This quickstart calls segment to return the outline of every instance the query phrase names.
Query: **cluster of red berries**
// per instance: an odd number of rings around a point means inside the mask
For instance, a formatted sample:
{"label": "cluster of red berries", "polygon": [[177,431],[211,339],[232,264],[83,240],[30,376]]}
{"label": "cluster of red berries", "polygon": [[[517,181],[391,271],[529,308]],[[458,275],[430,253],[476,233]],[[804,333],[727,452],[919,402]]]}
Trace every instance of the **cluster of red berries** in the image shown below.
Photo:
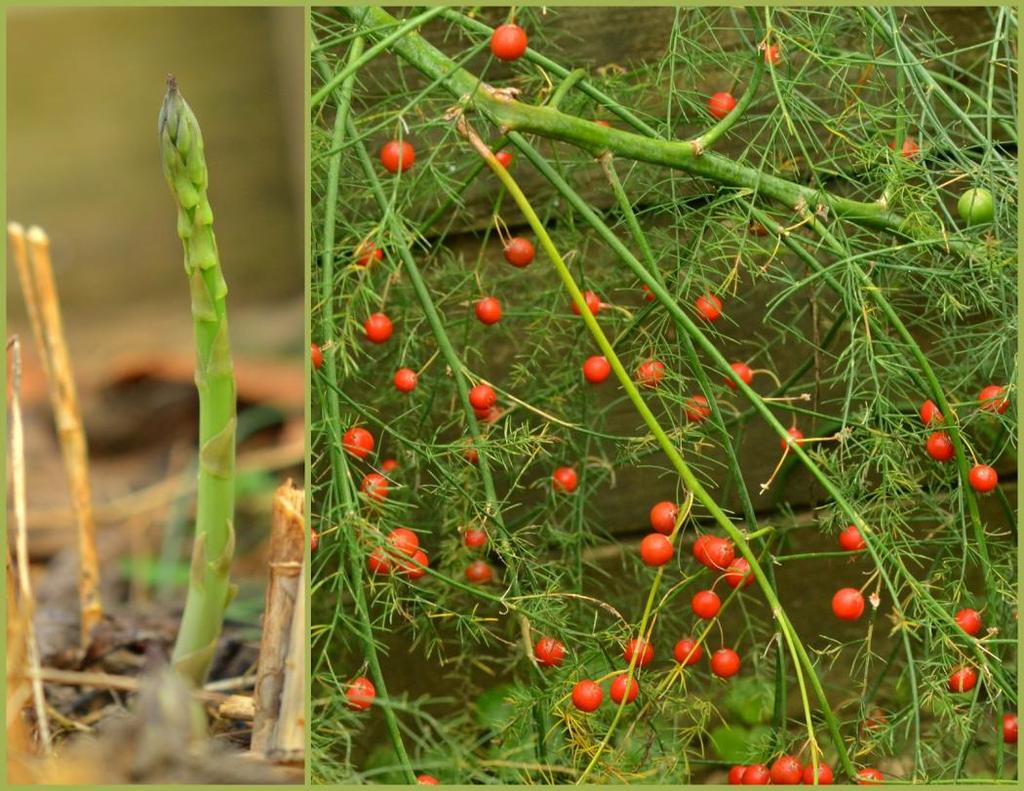
{"label": "cluster of red berries", "polygon": [[[791,755],[784,754],[778,757],[772,764],[770,768],[763,764],[742,765],[731,767],[728,776],[728,784],[762,785],[771,783],[778,785],[813,784],[815,780],[813,764],[809,763],[804,767],[797,758]],[[821,785],[833,785],[834,777],[831,767],[824,763],[818,761],[817,772],[817,783]]]}
{"label": "cluster of red berries", "polygon": [[428,564],[428,558],[424,550],[420,548],[418,536],[410,528],[394,528],[388,535],[386,545],[375,547],[367,557],[368,569],[374,574],[400,573],[411,579],[419,579],[425,575]]}
{"label": "cluster of red berries", "polygon": [[[493,569],[485,560],[475,559],[467,565],[464,574],[467,581],[474,584],[485,584],[491,581],[493,577]],[[470,527],[463,532],[463,542],[465,547],[472,550],[482,549],[488,542],[486,531],[480,528]]]}
{"label": "cluster of red berries", "polygon": [[[583,679],[576,683],[571,694],[572,703],[578,710],[589,713],[597,710],[603,701],[604,695],[601,686],[593,679]],[[638,671],[650,665],[655,655],[654,647],[645,640],[634,638],[627,642],[623,652],[624,661]],[[633,703],[640,691],[639,681],[625,673],[614,676],[609,688],[609,695],[614,704]],[[538,664],[547,667],[559,666],[565,657],[565,646],[553,638],[542,638],[535,647],[534,652]],[[711,671],[718,676],[726,679],[739,671],[740,658],[733,649],[721,648],[710,657]],[[681,665],[687,666],[696,664],[703,657],[703,649],[694,639],[687,637],[677,642],[673,650],[675,661]]]}
{"label": "cluster of red berries", "polygon": [[[938,430],[928,435],[926,442],[926,451],[931,458],[942,463],[952,460],[955,455],[955,448],[949,434],[944,431]],[[980,410],[998,414],[1004,414],[1009,405],[1005,388],[997,385],[988,385],[980,391],[977,398]],[[988,465],[975,463],[968,472],[968,483],[975,491],[983,494],[993,491],[998,484],[998,475],[996,470]],[[922,403],[919,409],[919,416],[925,427],[943,423],[945,419],[937,405],[930,399]]]}
{"label": "cluster of red berries", "polygon": [[[793,755],[780,755],[771,766],[756,764],[733,767],[729,773],[729,784],[833,784],[833,770],[825,763],[805,766]],[[386,546],[376,547],[368,557],[369,570],[376,574],[398,571],[415,580],[426,573],[427,558],[414,531],[398,527],[388,534]],[[731,588],[750,585],[754,577],[748,560],[736,556],[731,540],[702,534],[693,545],[693,556],[708,568],[717,571]],[[676,532],[679,506],[666,500],[652,506],[649,517],[654,532],[642,539],[639,556],[646,565],[656,567],[667,564],[675,554],[671,536]],[[495,29],[490,44],[493,55],[504,62],[519,59],[527,49],[527,35],[519,25],[507,24]],[[381,164],[391,173],[405,173],[415,162],[415,150],[407,141],[391,140],[380,151]],[[842,620],[858,621],[866,606],[861,591],[842,587],[832,598],[833,613]],[[595,712],[605,696],[599,683],[585,678],[574,685],[571,697],[577,710]],[[479,383],[469,391],[469,400],[479,420],[496,420],[497,395],[491,386]],[[533,648],[534,660],[542,667],[557,667],[564,663],[567,647],[554,637],[542,637]],[[536,256],[531,240],[517,235],[504,242],[504,259],[519,269],[530,265]],[[625,673],[613,677],[608,694],[616,704],[635,702],[641,689],[638,680]],[[351,709],[366,710],[377,694],[370,680],[361,676],[350,683],[346,696]],[[352,455],[363,460],[374,448],[373,436],[358,426],[344,433],[343,448]],[[692,612],[700,619],[715,619],[722,605],[719,596],[711,589],[698,591],[691,599]],[[654,661],[654,647],[642,639],[632,639],[625,645],[624,660],[638,671]],[[393,335],[393,323],[383,312],[371,314],[364,323],[365,336],[371,343],[384,343]],[[723,647],[709,657],[712,673],[726,679],[740,669],[739,654]],[[634,378],[642,387],[657,388],[667,372],[663,363],[652,358],[639,364]],[[926,450],[933,459],[945,463],[956,455],[948,433],[935,431],[927,439]],[[588,356],[582,367],[585,382],[598,385],[608,379],[612,367],[605,356]],[[1008,406],[1004,388],[990,384],[977,396],[981,409],[1002,415]],[[999,482],[994,468],[975,463],[967,477],[974,491],[991,492]],[[475,303],[476,318],[485,325],[494,325],[503,317],[500,299],[487,295]],[[977,683],[977,671],[969,665],[954,669],[947,684],[951,692],[969,692]],[[690,637],[677,642],[672,653],[679,664],[694,665],[702,658],[704,649]],[[708,110],[712,117],[724,120],[737,106],[736,98],[724,90],[709,97]],[[698,394],[689,397],[683,409],[688,422],[699,423],[712,415],[706,396]],[[722,316],[723,302],[713,294],[704,294],[694,302],[698,315],[709,323]],[[552,474],[553,491],[572,494],[579,482],[575,469],[559,466]],[[373,499],[385,499],[389,481],[373,471],[364,478],[360,489]],[[465,570],[466,580],[479,585],[491,581],[494,572],[484,560],[473,560]],[[755,372],[744,362],[734,362],[724,384],[736,391],[738,381],[750,386]],[[966,634],[976,636],[983,626],[977,610],[961,609],[954,618]],[[856,525],[849,525],[838,535],[841,549],[853,552],[867,547]],[[416,390],[418,373],[404,366],[394,374],[394,386],[404,394]],[[356,264],[364,267],[381,260],[384,253],[371,242],[364,242],[355,253]],[[467,528],[462,539],[468,549],[485,547],[488,534],[479,528]],[[928,399],[920,408],[921,421],[927,426],[944,422],[938,407]],[[1017,741],[1017,715],[1003,716],[1003,739],[1009,744]],[[866,784],[883,781],[882,773],[872,767],[859,770],[856,782]],[[783,450],[804,443],[804,434],[794,426],[780,443]],[[588,290],[582,296],[587,309],[596,318],[603,304],[596,293]],[[916,156],[920,148],[912,136],[903,138],[900,154],[907,159]],[[778,45],[763,47],[764,62],[775,67],[782,61]],[[313,368],[322,368],[323,350],[316,344],[310,345]],[[494,155],[504,168],[511,166],[512,154],[502,151]],[[418,784],[438,784],[433,775],[417,775]],[[475,463],[478,452],[470,447],[465,457]],[[655,296],[645,284],[646,300]],[[580,308],[573,302],[571,311],[580,316]],[[318,538],[314,530],[311,536],[314,551]]]}

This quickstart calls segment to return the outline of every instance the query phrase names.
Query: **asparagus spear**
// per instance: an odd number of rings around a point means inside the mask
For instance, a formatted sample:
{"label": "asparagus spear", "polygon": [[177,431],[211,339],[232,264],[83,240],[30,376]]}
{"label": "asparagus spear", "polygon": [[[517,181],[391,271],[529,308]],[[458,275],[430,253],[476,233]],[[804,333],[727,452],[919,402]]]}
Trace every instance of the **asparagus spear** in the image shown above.
{"label": "asparagus spear", "polygon": [[172,662],[181,675],[198,686],[204,683],[222,627],[224,612],[236,589],[229,581],[229,571],[235,544],[233,526],[236,411],[235,383],[230,352],[225,301],[227,286],[221,270],[213,227],[213,215],[207,196],[208,177],[201,132],[195,115],[178,90],[173,76],[167,77],[167,92],[158,118],[164,173],[178,206],[177,231],[183,243],[185,272],[189,280],[197,357],[195,378],[200,407],[197,515],[189,585],[183,617],[173,653]]}

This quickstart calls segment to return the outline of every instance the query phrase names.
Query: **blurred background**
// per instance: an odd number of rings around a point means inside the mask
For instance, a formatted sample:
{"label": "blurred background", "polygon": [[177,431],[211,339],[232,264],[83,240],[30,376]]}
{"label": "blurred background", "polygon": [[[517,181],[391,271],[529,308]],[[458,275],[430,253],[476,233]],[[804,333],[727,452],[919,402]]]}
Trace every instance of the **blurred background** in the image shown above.
{"label": "blurred background", "polygon": [[[168,73],[173,73],[202,127],[210,176],[210,197],[228,295],[228,313],[239,395],[238,546],[234,574],[243,586],[229,614],[239,646],[251,644],[262,608],[271,493],[287,476],[302,484],[304,453],[304,37],[302,8],[176,8],[20,8],[7,11],[7,221],[41,226],[51,238],[54,274],[88,442],[105,605],[109,612],[155,612],[173,624],[182,605],[192,533],[197,423],[192,317],[173,200],[161,169],[157,122]],[[28,325],[21,288],[8,250],[7,334],[22,337],[30,554],[35,564],[43,657],[59,648],[76,605],[74,531],[61,455],[37,348]],[[240,651],[237,665],[222,672],[243,672],[247,653]]]}

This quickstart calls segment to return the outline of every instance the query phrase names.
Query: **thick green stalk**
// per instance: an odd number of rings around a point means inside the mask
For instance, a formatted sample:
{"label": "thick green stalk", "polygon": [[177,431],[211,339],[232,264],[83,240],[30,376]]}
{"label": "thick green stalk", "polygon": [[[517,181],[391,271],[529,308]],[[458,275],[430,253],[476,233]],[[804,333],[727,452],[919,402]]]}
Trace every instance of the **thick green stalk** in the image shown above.
{"label": "thick green stalk", "polygon": [[310,107],[318,108],[332,92],[356,74],[358,70],[364,66],[389,47],[391,43],[403,37],[410,31],[421,26],[444,11],[444,7],[440,6],[428,10],[406,21],[364,53],[361,46],[359,56],[350,60],[342,70],[328,79],[325,83],[311,98]]}
{"label": "thick green stalk", "polygon": [[[481,82],[469,72],[456,66],[447,56],[414,32],[393,43],[393,51],[428,77],[439,81],[452,94],[487,117],[504,130],[538,134],[546,138],[564,141],[594,152],[608,150],[619,156],[681,170],[729,186],[749,189],[789,206],[824,206],[834,215],[865,226],[907,234],[906,221],[878,201],[864,202],[835,196],[823,191],[770,175],[711,152],[704,152],[692,141],[668,141],[598,125],[588,120],[565,114],[551,107],[533,106],[517,101]],[[383,9],[372,7],[353,7],[345,9],[353,19],[373,29],[396,24],[397,20]],[[961,245],[935,234],[928,241],[951,249]]]}
{"label": "thick green stalk", "polygon": [[233,526],[236,411],[235,381],[229,343],[225,301],[228,288],[222,274],[213,227],[213,215],[207,196],[208,177],[200,128],[192,111],[178,91],[173,77],[168,77],[168,88],[158,120],[164,173],[178,206],[177,230],[184,247],[184,267],[189,281],[197,356],[195,380],[199,396],[199,454],[196,528],[186,605],[172,658],[177,671],[196,685],[204,683],[222,627],[225,609],[236,591],[228,579],[235,543]]}

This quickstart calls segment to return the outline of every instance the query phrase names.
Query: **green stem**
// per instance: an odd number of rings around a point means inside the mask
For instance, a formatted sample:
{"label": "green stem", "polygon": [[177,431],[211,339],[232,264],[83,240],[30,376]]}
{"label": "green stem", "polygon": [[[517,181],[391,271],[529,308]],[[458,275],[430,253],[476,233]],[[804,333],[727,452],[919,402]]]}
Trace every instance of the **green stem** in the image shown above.
{"label": "green stem", "polygon": [[199,397],[199,453],[196,528],[188,589],[182,621],[172,655],[173,664],[181,675],[198,686],[205,681],[222,627],[225,610],[236,590],[230,583],[230,569],[235,543],[233,524],[235,465],[236,399],[233,366],[230,352],[225,300],[228,289],[222,273],[213,227],[213,215],[207,196],[208,176],[200,128],[193,112],[178,91],[173,77],[168,77],[168,88],[158,120],[164,173],[178,207],[177,232],[183,243],[185,271],[189,281],[197,357],[195,380]]}

